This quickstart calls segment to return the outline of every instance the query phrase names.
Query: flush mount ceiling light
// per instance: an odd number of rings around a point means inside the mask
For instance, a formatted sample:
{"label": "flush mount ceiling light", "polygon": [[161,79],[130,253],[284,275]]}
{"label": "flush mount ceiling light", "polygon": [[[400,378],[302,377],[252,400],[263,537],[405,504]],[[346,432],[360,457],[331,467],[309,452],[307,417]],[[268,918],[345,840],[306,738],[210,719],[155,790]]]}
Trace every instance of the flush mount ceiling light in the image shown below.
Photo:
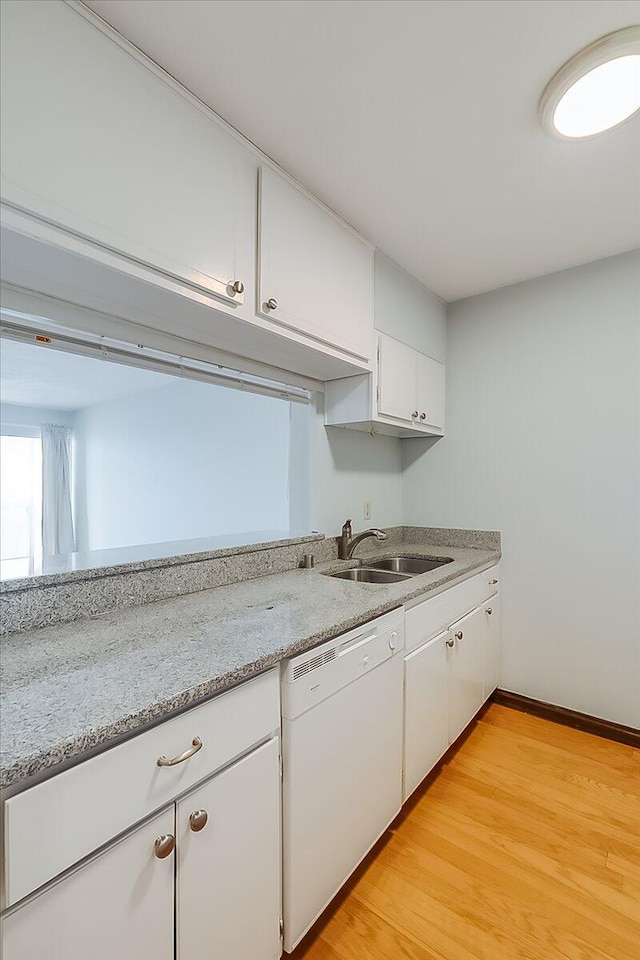
{"label": "flush mount ceiling light", "polygon": [[546,132],[555,138],[566,139],[582,139],[592,137],[620,124],[640,110],[640,26],[630,26],[599,39],[573,57],[557,72],[544,91],[539,104],[539,117]]}

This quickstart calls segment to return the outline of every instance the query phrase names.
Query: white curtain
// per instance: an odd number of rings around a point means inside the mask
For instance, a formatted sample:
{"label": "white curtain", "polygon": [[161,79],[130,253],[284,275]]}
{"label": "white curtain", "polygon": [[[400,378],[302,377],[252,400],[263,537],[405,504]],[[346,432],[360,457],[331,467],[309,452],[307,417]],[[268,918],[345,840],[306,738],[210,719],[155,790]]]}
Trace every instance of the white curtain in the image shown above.
{"label": "white curtain", "polygon": [[43,555],[64,554],[74,552],[76,547],[72,508],[71,451],[71,433],[67,427],[55,425],[44,425],[42,429],[42,473],[43,477],[42,524]]}

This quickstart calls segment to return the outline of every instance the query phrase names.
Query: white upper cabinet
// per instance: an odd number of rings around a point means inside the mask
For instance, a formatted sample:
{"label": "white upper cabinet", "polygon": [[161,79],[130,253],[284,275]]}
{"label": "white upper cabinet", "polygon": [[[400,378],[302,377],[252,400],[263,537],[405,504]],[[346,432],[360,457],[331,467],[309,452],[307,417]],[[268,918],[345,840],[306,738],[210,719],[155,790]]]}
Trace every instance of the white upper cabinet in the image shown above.
{"label": "white upper cabinet", "polygon": [[336,379],[326,386],[326,422],[328,426],[338,426],[405,438],[424,435],[438,437],[444,434],[446,334],[446,307],[439,299],[412,277],[377,251],[374,262],[374,323],[378,344],[378,360],[373,374]]}
{"label": "white upper cabinet", "polygon": [[437,437],[444,435],[445,365],[386,335],[379,335],[377,367],[372,375],[356,376],[334,380],[326,387],[326,422],[328,426],[340,426],[404,438],[424,435]]}
{"label": "white upper cabinet", "polygon": [[144,67],[128,51],[106,38],[74,10],[62,4],[9,2],[3,12],[2,51],[2,200],[139,262],[202,289],[229,303],[242,303],[241,284],[246,283],[236,257],[238,227],[236,178],[240,147],[199,108]]}
{"label": "white upper cabinet", "polygon": [[378,412],[382,415],[408,421],[418,418],[416,381],[417,369],[417,354],[413,349],[398,341],[386,336],[380,336],[379,341],[378,368]]}
{"label": "white upper cabinet", "polygon": [[373,249],[309,197],[269,169],[261,167],[260,176],[257,312],[272,322],[306,335],[321,343],[345,352],[362,361],[371,360],[375,348],[373,330]]}
{"label": "white upper cabinet", "polygon": [[445,370],[444,364],[420,353],[389,337],[381,335],[379,339],[378,372],[378,413],[393,419],[412,423],[430,433],[442,434],[444,430]]}
{"label": "white upper cabinet", "polygon": [[418,420],[420,424],[433,428],[435,432],[444,430],[445,398],[445,365],[428,356],[417,354],[416,361],[416,408],[418,412]]}

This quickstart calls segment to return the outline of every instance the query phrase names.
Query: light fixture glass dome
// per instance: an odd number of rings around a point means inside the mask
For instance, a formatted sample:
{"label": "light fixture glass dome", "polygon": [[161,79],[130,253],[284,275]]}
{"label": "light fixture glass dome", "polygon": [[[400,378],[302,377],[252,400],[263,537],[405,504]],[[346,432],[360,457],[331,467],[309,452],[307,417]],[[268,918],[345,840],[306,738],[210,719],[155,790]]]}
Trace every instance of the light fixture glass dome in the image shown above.
{"label": "light fixture glass dome", "polygon": [[623,29],[600,39],[574,57],[558,71],[543,93],[539,107],[539,115],[544,128],[552,136],[563,139],[580,139],[597,135],[618,125],[633,116],[640,108],[640,26]]}

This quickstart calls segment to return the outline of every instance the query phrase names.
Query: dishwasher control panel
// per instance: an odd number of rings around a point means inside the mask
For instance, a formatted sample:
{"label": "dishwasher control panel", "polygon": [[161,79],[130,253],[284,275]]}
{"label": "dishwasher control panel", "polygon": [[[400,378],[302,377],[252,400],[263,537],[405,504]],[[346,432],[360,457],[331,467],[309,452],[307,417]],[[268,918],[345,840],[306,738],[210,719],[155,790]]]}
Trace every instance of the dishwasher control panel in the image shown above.
{"label": "dishwasher control panel", "polygon": [[283,718],[292,719],[338,691],[398,653],[404,651],[404,608],[399,608],[318,646],[284,663],[282,669],[281,693]]}

